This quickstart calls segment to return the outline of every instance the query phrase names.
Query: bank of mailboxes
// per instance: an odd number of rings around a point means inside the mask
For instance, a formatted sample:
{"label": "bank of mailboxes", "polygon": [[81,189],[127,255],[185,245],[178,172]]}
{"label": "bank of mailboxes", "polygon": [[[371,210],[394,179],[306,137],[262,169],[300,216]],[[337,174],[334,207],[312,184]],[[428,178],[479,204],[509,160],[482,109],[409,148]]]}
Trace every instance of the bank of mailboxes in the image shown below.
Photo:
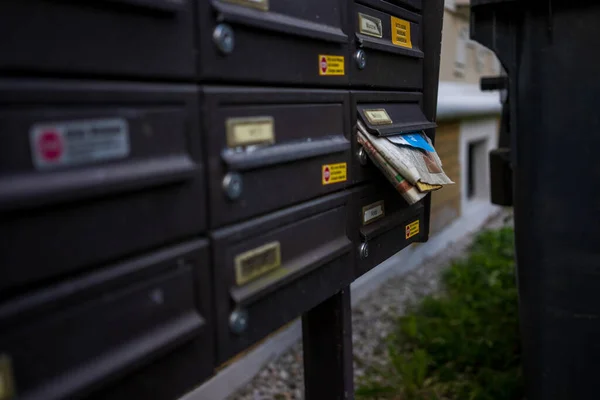
{"label": "bank of mailboxes", "polygon": [[[119,398],[174,398],[194,388],[214,373],[216,367],[350,284],[355,279],[411,243],[427,240],[427,202],[408,206],[357,145],[354,130],[359,119],[373,135],[429,129],[436,125],[425,115],[423,104],[438,76],[424,76],[425,45],[421,0],[389,1],[173,0],[13,1],[0,3],[0,128],[5,142],[0,148],[0,366],[0,399]],[[367,110],[384,110],[392,122],[382,126],[364,117]]]}

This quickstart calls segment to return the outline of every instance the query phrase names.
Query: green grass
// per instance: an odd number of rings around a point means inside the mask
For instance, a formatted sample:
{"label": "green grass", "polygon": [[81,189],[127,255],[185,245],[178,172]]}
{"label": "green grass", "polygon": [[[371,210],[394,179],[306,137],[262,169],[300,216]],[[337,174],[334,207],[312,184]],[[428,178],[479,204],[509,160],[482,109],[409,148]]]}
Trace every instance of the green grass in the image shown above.
{"label": "green grass", "polygon": [[416,304],[410,306],[405,316],[399,318],[396,328],[387,340],[388,348],[389,368],[373,368],[358,382],[357,399],[427,400],[505,400],[522,399],[521,354],[519,339],[517,310],[518,304],[514,260],[513,231],[510,227],[484,232],[477,237],[466,259],[454,262],[443,274],[442,279],[446,290],[441,294],[425,297]]}

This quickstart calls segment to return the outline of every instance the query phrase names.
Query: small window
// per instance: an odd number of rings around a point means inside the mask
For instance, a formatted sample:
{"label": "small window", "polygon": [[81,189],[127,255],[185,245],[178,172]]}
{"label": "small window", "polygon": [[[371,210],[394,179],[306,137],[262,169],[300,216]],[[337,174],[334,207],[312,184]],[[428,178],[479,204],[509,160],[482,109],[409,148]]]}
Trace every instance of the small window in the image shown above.
{"label": "small window", "polygon": [[487,143],[485,139],[468,143],[467,162],[467,176],[466,195],[468,199],[484,198],[486,195],[487,186],[486,185],[486,167],[487,157],[486,153]]}

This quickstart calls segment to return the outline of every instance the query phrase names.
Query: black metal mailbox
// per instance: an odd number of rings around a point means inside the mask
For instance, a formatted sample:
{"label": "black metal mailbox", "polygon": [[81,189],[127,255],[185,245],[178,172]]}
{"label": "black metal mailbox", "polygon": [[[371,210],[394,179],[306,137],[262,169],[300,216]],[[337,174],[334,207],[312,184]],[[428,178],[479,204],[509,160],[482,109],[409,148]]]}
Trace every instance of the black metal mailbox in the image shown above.
{"label": "black metal mailbox", "polygon": [[82,397],[120,399],[143,398],[170,399],[183,394],[213,372],[213,329],[211,321],[208,252],[207,241],[194,240],[125,261],[70,280],[64,281],[18,297],[0,306],[0,354],[7,360],[2,371],[4,380],[9,378],[20,398],[46,400]]}
{"label": "black metal mailbox", "polygon": [[286,323],[315,306],[351,282],[353,257],[352,244],[346,233],[349,195],[344,191],[236,225],[212,232],[214,268],[214,282],[217,329],[217,357],[219,362],[223,362]]}
{"label": "black metal mailbox", "polygon": [[0,81],[0,128],[5,138],[5,145],[0,147],[0,262],[4,273],[0,285],[0,293],[10,287],[20,287],[61,276],[108,262],[168,242],[184,239],[204,230],[206,226],[205,196],[198,125],[198,91],[193,86],[78,82],[12,79]]}
{"label": "black metal mailbox", "polygon": [[424,130],[432,128],[437,125],[428,120],[424,114],[423,107],[423,94],[416,92],[385,92],[363,91],[351,91],[353,137],[352,135],[353,166],[352,170],[353,184],[372,180],[381,174],[369,159],[366,153],[356,141],[357,122],[360,121],[370,133],[379,136],[384,136]]}
{"label": "black metal mailbox", "polygon": [[391,185],[381,178],[368,185],[358,187],[352,191],[351,212],[351,220],[349,220],[350,231],[356,252],[356,278],[378,265],[413,242],[421,242],[427,239],[427,231],[424,227],[425,206],[420,202],[412,205],[406,203]]}
{"label": "black metal mailbox", "polygon": [[349,97],[347,92],[337,91],[231,87],[207,87],[203,89],[204,99],[204,125],[206,129],[208,156],[209,196],[211,209],[210,226],[214,228],[343,189],[349,184],[350,142],[346,136],[349,131]]}
{"label": "black metal mailbox", "polygon": [[29,0],[3,0],[0,5],[0,73],[15,75],[32,74],[50,76],[72,75],[137,77],[167,79],[192,79],[196,74],[196,64],[194,46],[194,25],[193,0],[97,0],[91,1]]}
{"label": "black metal mailbox", "polygon": [[352,27],[351,64],[349,71],[351,86],[355,87],[408,89],[413,90],[422,90],[424,83],[424,48],[422,20],[420,8],[420,2],[396,2],[396,4],[381,0],[357,0],[351,5],[350,22]]}
{"label": "black metal mailbox", "polygon": [[348,85],[348,37],[345,29],[347,2],[342,0],[323,1],[319,0],[288,1],[283,0],[198,0],[199,14],[199,65],[201,79],[214,81],[278,83],[319,86]]}

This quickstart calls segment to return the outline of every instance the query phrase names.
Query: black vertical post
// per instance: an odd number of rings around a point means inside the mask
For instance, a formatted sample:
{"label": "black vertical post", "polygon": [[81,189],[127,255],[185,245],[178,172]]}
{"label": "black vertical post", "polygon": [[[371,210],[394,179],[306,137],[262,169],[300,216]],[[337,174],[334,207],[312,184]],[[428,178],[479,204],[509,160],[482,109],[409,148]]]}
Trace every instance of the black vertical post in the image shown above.
{"label": "black vertical post", "polygon": [[354,400],[353,365],[351,317],[350,288],[347,287],[303,315],[302,319],[303,339],[305,390],[305,400]]}

